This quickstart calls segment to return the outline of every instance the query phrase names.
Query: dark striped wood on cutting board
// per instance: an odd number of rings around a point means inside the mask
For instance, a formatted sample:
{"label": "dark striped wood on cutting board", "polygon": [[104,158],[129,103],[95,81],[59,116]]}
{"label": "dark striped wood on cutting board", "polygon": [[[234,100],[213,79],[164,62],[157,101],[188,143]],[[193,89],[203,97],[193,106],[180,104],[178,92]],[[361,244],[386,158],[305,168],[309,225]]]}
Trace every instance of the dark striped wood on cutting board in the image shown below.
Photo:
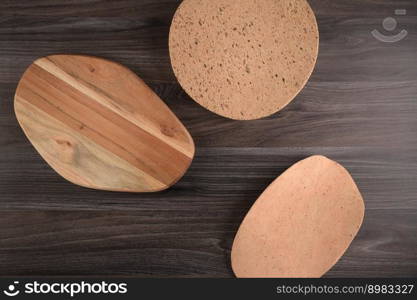
{"label": "dark striped wood on cutting board", "polygon": [[194,143],[189,133],[175,115],[147,85],[130,70],[119,64],[99,58],[75,55],[55,55],[36,60],[25,72],[18,86],[15,97],[15,110],[17,118],[26,135],[38,152],[56,172],[68,180],[76,184],[90,188],[115,191],[150,192],[166,189],[179,180],[188,168],[194,156]]}

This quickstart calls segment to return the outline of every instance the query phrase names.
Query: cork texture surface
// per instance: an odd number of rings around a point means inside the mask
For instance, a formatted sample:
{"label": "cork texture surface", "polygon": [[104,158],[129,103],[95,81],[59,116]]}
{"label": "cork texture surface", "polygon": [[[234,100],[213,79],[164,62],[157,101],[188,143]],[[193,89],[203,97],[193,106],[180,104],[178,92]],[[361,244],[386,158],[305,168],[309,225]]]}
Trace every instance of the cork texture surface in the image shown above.
{"label": "cork texture surface", "polygon": [[186,92],[197,102],[212,112],[231,119],[244,120],[259,119],[275,113],[290,103],[305,85],[313,70],[317,59],[319,39],[318,29],[315,16],[306,0],[254,0],[229,1],[225,0],[184,0],[177,10],[170,29],[169,44],[172,67],[179,82]]}
{"label": "cork texture surface", "polygon": [[337,163],[322,156],[313,156],[292,166],[270,185],[254,204],[241,225],[235,238],[232,249],[232,267],[236,277],[279,277],[283,278],[294,277],[321,277],[339,260],[351,243],[361,226],[364,216],[364,203],[361,195],[352,178],[345,168]]}

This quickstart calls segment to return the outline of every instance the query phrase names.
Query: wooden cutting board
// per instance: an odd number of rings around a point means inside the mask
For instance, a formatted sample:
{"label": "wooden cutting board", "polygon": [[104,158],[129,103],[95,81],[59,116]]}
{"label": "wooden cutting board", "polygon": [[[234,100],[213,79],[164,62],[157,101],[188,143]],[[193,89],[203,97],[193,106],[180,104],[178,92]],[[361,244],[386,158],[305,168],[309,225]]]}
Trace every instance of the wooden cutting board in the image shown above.
{"label": "wooden cutting board", "polygon": [[239,120],[249,120],[262,118],[273,114],[282,109],[294,99],[304,86],[312,73],[318,55],[319,33],[315,15],[306,0],[241,0],[237,1],[225,0],[184,0],[176,12],[171,26],[169,38],[170,56],[174,72],[184,90],[197,102],[209,110],[224,117]]}
{"label": "wooden cutting board", "polygon": [[195,150],[193,140],[186,129],[174,114],[148,86],[130,70],[119,64],[100,58],[76,55],[54,55],[36,60],[25,72],[18,86],[15,96],[15,111],[17,119],[26,135],[38,152],[53,169],[66,179],[75,184],[94,189],[131,192],[153,192],[163,190],[171,186],[181,178],[191,164]]}
{"label": "wooden cutting board", "polygon": [[254,204],[242,223],[235,238],[232,249],[232,267],[237,277],[320,277],[328,271],[339,259],[349,246],[357,233],[362,223],[364,215],[364,202],[356,185],[347,170],[337,163],[322,156],[313,156],[298,163],[291,167],[270,185]]}

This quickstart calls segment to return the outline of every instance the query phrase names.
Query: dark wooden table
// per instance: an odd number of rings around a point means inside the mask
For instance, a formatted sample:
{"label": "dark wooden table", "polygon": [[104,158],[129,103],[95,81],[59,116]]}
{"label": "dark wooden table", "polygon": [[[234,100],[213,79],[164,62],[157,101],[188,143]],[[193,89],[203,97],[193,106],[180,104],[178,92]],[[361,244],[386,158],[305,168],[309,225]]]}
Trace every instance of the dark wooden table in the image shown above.
{"label": "dark wooden table", "polygon": [[[366,215],[363,227],[345,255],[326,276],[333,277],[394,277],[417,276],[417,0],[310,0],[318,19],[321,37],[320,54],[314,74],[302,93],[282,112],[263,120],[246,122],[231,121],[214,115],[190,100],[177,83],[170,66],[167,45],[169,25],[179,1],[175,0],[1,0],[0,5],[0,275],[120,275],[152,277],[231,277],[230,250],[235,233],[246,212],[266,186],[292,164],[312,154],[323,154],[344,164],[358,183],[366,202]],[[80,53],[100,56],[125,64],[145,80],[183,121],[195,139],[198,152],[191,169],[176,186],[165,192],[154,194],[130,194],[103,192],[85,189],[68,183],[51,170],[27,141],[17,123],[13,111],[13,96],[18,80],[27,66],[37,57],[55,53]],[[398,28],[409,30],[405,40],[392,44],[378,41],[371,34],[372,29],[379,29],[383,34],[382,19],[393,15],[396,8],[407,9],[407,16],[397,16]]]}

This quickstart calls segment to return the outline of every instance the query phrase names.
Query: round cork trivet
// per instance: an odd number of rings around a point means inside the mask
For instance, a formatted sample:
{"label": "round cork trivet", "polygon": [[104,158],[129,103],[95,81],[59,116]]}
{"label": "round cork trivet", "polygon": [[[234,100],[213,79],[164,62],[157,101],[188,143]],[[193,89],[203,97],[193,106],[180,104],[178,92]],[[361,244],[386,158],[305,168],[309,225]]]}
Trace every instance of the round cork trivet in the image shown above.
{"label": "round cork trivet", "polygon": [[193,99],[207,109],[222,116],[239,120],[257,119],[268,116],[282,109],[296,96],[305,85],[313,70],[317,59],[319,39],[317,23],[312,9],[305,0],[185,0],[178,9],[172,22],[169,39],[170,56],[174,72],[180,84]]}

